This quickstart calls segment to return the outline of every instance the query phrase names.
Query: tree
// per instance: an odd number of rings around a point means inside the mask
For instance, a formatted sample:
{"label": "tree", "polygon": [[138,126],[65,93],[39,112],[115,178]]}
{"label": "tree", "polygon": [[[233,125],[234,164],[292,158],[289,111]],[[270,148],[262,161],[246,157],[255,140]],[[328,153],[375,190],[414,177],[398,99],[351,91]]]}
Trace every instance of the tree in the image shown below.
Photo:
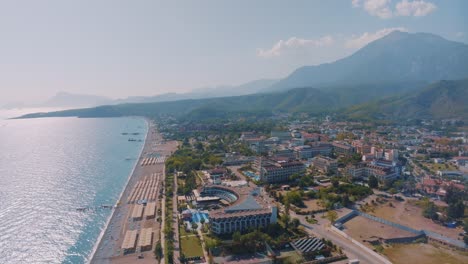
{"label": "tree", "polygon": [[463,199],[463,193],[454,187],[453,186],[449,186],[446,191],[445,201],[449,204],[454,203],[458,201]]}
{"label": "tree", "polygon": [[377,188],[378,186],[378,179],[373,175],[371,175],[368,179],[368,186],[371,188]]}
{"label": "tree", "polygon": [[235,244],[239,244],[241,240],[241,233],[238,231],[234,232],[232,235],[232,239]]}
{"label": "tree", "polygon": [[437,209],[434,203],[429,201],[425,201],[425,205],[423,207],[423,215],[424,217],[429,218],[433,220],[438,220]]}
{"label": "tree", "polygon": [[299,207],[303,207],[304,205],[302,197],[302,193],[299,191],[289,191],[283,199],[284,204],[290,203],[288,204],[293,204]]}
{"label": "tree", "polygon": [[330,222],[332,224],[337,220],[338,216],[339,215],[335,212],[337,211],[330,210],[332,211],[328,211],[326,215],[327,218]]}
{"label": "tree", "polygon": [[462,200],[461,200],[454,202],[450,203],[447,210],[447,214],[449,218],[455,219],[460,218],[464,216],[464,205]]}
{"label": "tree", "polygon": [[338,188],[339,186],[339,180],[336,178],[332,178],[332,180],[331,181],[334,188]]}
{"label": "tree", "polygon": [[300,220],[296,218],[293,218],[291,222],[292,227],[295,229],[297,229],[300,225]]}
{"label": "tree", "polygon": [[346,207],[350,205],[351,203],[351,202],[348,195],[347,194],[343,194],[345,195],[341,196],[341,202],[342,206]]}
{"label": "tree", "polygon": [[204,150],[204,147],[202,143],[201,142],[197,142],[195,146],[197,150],[202,151]]}
{"label": "tree", "polygon": [[208,251],[211,252],[211,249],[218,247],[220,245],[220,241],[219,240],[215,238],[205,237],[205,244]]}
{"label": "tree", "polygon": [[287,229],[290,225],[290,215],[286,213],[284,214],[283,214],[281,218],[284,224],[284,228]]}
{"label": "tree", "polygon": [[162,246],[160,241],[159,240],[156,244],[154,252],[156,258],[159,260],[162,258]]}

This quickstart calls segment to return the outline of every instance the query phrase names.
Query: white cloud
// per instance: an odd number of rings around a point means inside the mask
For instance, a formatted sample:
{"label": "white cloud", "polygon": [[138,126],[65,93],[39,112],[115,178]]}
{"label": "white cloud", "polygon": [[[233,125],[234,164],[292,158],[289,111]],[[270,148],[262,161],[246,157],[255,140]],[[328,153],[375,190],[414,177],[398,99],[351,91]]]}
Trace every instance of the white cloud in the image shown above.
{"label": "white cloud", "polygon": [[465,35],[465,33],[463,32],[458,32],[454,35],[458,38],[463,38]]}
{"label": "white cloud", "polygon": [[352,0],[352,6],[355,8],[363,7],[366,12],[367,12],[371,15],[386,19],[392,17],[392,12],[389,6],[391,0]]}
{"label": "white cloud", "polygon": [[392,12],[389,6],[391,0],[368,0],[364,2],[364,9],[370,14],[384,19],[392,17]]}
{"label": "white cloud", "polygon": [[392,10],[391,3],[392,0],[352,0],[352,5],[354,8],[358,8],[362,7],[366,12],[373,16],[376,16],[383,19],[387,19],[396,16],[425,16],[433,12],[437,8],[435,4],[421,0],[404,0],[397,2],[395,6],[395,10]]}
{"label": "white cloud", "polygon": [[288,51],[293,51],[303,49],[307,49],[321,47],[330,46],[334,44],[334,40],[332,36],[328,35],[318,39],[303,39],[295,37],[292,37],[287,40],[280,40],[269,49],[257,49],[257,56],[266,58],[277,57]]}
{"label": "white cloud", "polygon": [[353,7],[359,7],[361,4],[361,0],[352,0],[352,3]]}
{"label": "white cloud", "polygon": [[396,4],[396,15],[403,16],[425,16],[433,12],[437,8],[435,4],[428,2],[423,1],[425,0],[417,0],[413,1],[403,0],[402,1]]}
{"label": "white cloud", "polygon": [[358,49],[366,45],[371,42],[381,38],[396,30],[401,31],[408,31],[406,28],[402,27],[396,27],[392,28],[385,28],[373,33],[367,32],[364,33],[360,35],[354,35],[350,38],[345,41],[345,47],[349,49]]}

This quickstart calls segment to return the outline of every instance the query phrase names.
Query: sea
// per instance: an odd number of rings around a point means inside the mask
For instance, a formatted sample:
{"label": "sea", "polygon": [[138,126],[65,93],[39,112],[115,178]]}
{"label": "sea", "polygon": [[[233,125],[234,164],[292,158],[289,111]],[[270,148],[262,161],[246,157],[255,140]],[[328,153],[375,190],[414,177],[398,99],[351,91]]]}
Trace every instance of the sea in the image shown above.
{"label": "sea", "polygon": [[[0,263],[87,263],[113,210],[102,205],[115,205],[141,153],[148,128],[146,121],[141,118],[114,118],[92,119],[68,118],[50,118],[15,120],[5,119],[21,112],[0,111]],[[138,135],[123,135],[126,133],[138,133]],[[131,137],[138,141],[129,141]]]}

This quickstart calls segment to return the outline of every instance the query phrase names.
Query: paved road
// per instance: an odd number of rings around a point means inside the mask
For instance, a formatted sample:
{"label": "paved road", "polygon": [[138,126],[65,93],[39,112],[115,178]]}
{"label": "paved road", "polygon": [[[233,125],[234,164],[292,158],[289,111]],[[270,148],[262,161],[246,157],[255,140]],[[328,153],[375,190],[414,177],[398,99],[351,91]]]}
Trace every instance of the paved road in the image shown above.
{"label": "paved road", "polygon": [[179,236],[178,209],[178,195],[177,193],[178,191],[177,174],[174,175],[174,180],[173,185],[174,183],[174,188],[173,194],[174,192],[172,203],[173,201],[173,210],[172,215],[173,219],[174,239],[174,253],[173,255],[174,263],[180,263],[180,245]]}
{"label": "paved road", "polygon": [[165,185],[165,170],[164,170],[161,183],[164,184],[164,189],[161,202],[161,218],[160,239],[162,250],[163,253],[161,258],[160,263],[165,263],[165,236],[164,232],[165,226],[165,215],[166,207],[165,202],[166,198],[165,191],[166,186]]}
{"label": "paved road", "polygon": [[290,212],[292,217],[300,219],[301,224],[308,233],[315,236],[323,237],[331,241],[335,244],[341,247],[345,252],[349,259],[359,259],[360,263],[369,264],[379,264],[384,263],[376,257],[369,254],[362,249],[345,238],[335,233],[327,228],[323,220],[321,222],[323,223],[311,225],[305,220],[305,216],[295,214],[294,212]]}

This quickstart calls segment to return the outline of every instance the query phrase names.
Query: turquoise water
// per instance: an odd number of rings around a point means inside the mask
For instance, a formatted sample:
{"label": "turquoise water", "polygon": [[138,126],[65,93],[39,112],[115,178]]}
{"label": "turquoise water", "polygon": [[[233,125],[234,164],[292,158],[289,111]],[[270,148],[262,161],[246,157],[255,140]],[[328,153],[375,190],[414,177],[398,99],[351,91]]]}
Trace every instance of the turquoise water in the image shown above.
{"label": "turquoise water", "polygon": [[259,181],[260,179],[260,177],[254,173],[250,171],[245,171],[244,174],[251,178],[257,180],[255,181]]}
{"label": "turquoise water", "polygon": [[201,219],[204,219],[205,221],[205,223],[207,223],[209,222],[208,213],[204,212],[199,212],[197,211],[192,213],[192,220],[193,222],[200,223]]}
{"label": "turquoise water", "polygon": [[[102,204],[115,204],[140,153],[144,142],[128,142],[129,136],[122,135],[123,132],[140,132],[140,135],[130,137],[143,140],[147,131],[147,123],[141,118],[89,119],[64,118],[53,118],[49,119],[15,120],[0,120],[0,263],[86,263],[107,220],[111,213],[110,209],[100,208]],[[80,207],[91,208],[83,212],[75,210]]]}

